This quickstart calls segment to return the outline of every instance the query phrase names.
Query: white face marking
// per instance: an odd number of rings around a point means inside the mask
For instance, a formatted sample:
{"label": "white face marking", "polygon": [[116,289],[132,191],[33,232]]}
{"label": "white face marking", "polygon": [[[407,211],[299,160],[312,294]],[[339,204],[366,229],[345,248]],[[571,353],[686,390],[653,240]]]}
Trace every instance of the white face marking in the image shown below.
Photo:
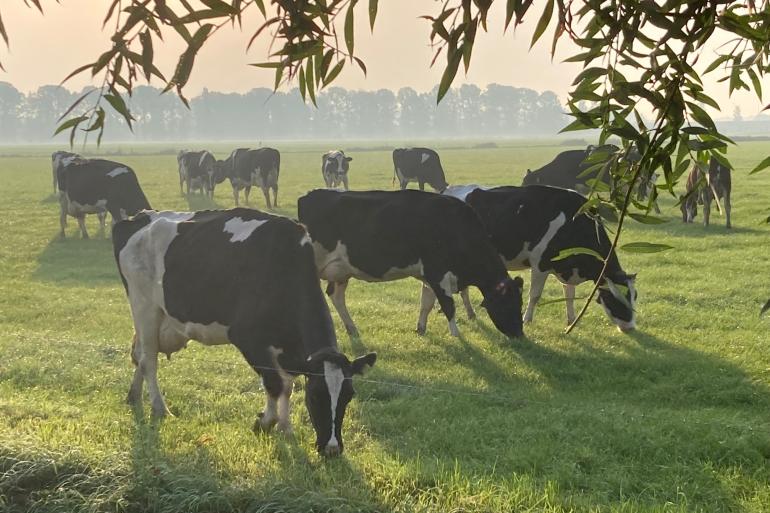
{"label": "white face marking", "polygon": [[324,364],[324,376],[330,396],[332,426],[330,439],[325,446],[337,447],[339,444],[336,438],[336,411],[339,398],[344,380],[344,375],[341,369],[335,364],[325,361]]}
{"label": "white face marking", "polygon": [[625,297],[625,296],[618,287],[621,286],[625,287],[625,284],[616,284],[608,279],[606,281],[607,287],[614,297],[631,308],[631,321],[626,321],[615,317],[606,304],[602,301],[601,304],[607,315],[618,328],[622,331],[627,331],[636,329],[635,314],[635,280],[632,279],[628,281],[628,288],[630,299]]}
{"label": "white face marking", "polygon": [[266,223],[268,220],[253,220],[245,221],[239,217],[234,217],[226,222],[224,226],[224,231],[233,234],[229,242],[241,242],[245,240],[260,226]]}
{"label": "white face marking", "polygon": [[426,153],[422,153],[421,158],[421,163],[425,163],[430,158],[430,154]]}
{"label": "white face marking", "polygon": [[107,173],[107,176],[113,178],[121,174],[129,173],[129,169],[125,167],[118,167]]}

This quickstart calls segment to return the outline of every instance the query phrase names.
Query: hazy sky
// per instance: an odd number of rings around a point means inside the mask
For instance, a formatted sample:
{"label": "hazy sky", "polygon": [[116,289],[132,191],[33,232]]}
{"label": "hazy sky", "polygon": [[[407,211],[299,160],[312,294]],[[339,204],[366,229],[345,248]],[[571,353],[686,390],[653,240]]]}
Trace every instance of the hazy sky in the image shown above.
{"label": "hazy sky", "polygon": [[[78,66],[92,61],[107,47],[109,29],[100,30],[108,2],[93,0],[61,0],[61,4],[46,0],[46,16],[25,7],[22,1],[3,2],[2,14],[11,39],[10,51],[0,47],[7,73],[0,72],[0,81],[9,81],[25,93],[42,85],[57,83]],[[420,91],[430,90],[440,79],[441,67],[429,68],[432,52],[429,43],[430,24],[417,16],[436,12],[441,4],[430,0],[382,0],[373,35],[369,29],[365,5],[359,7],[360,16],[356,20],[356,53],[367,63],[367,78],[355,67],[350,67],[335,81],[335,85],[356,89],[400,88],[410,86]],[[467,82],[483,86],[492,82],[538,90],[553,90],[564,101],[573,79],[581,69],[579,65],[560,62],[576,51],[567,39],[560,41],[555,60],[549,56],[551,30],[530,52],[528,48],[536,17],[530,16],[517,31],[503,32],[504,2],[498,2],[490,16],[489,33],[478,33],[469,74],[465,76],[459,73],[455,85]],[[247,64],[265,60],[270,37],[262,37],[247,55],[245,47],[253,29],[261,23],[261,17],[255,12],[244,19],[244,30],[223,28],[207,44],[199,55],[194,72],[186,89],[187,97],[197,94],[203,88],[226,92],[242,92],[257,87],[273,87],[273,72],[252,67]],[[745,117],[752,117],[763,107],[755,96],[744,93],[728,99],[726,84],[717,84],[713,81],[706,83],[707,88],[723,107],[720,117],[731,117],[735,105],[740,105]],[[159,67],[169,77],[181,46],[175,33],[169,33],[164,46],[155,48]],[[67,83],[68,88],[79,89],[91,81],[84,75]]]}

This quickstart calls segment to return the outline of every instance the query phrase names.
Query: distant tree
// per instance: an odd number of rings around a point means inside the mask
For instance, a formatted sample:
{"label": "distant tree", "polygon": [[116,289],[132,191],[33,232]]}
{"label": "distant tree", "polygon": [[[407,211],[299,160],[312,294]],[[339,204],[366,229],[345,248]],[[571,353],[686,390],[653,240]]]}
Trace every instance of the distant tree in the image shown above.
{"label": "distant tree", "polygon": [[11,142],[18,140],[21,129],[21,110],[25,100],[25,96],[9,83],[5,82],[0,82],[0,141]]}

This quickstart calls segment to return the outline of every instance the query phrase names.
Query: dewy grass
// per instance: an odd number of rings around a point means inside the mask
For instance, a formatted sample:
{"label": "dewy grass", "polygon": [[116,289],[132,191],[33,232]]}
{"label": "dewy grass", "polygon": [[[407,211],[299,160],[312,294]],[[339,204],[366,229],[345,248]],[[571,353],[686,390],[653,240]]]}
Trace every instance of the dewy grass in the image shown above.
{"label": "dewy grass", "polygon": [[[288,511],[503,512],[770,512],[770,351],[768,321],[757,316],[770,291],[767,252],[770,228],[762,223],[770,206],[770,174],[747,175],[749,169],[770,152],[770,144],[751,142],[733,148],[733,231],[724,229],[724,217],[713,215],[711,228],[682,224],[673,199],[662,199],[663,216],[670,222],[656,227],[631,223],[621,242],[650,241],[673,245],[673,251],[651,255],[619,254],[625,270],[639,273],[639,331],[628,335],[618,333],[595,304],[573,334],[564,335],[564,303],[542,304],[522,340],[509,341],[497,333],[482,310],[478,321],[458,319],[462,337],[450,338],[444,317],[434,311],[425,337],[415,335],[419,287],[413,279],[379,285],[353,281],[347,299],[363,337],[350,341],[335,314],[340,346],[349,356],[376,349],[379,364],[360,381],[346,420],[346,454],[328,462],[316,455],[301,390],[293,396],[294,438],[253,434],[250,428],[265,399],[258,379],[232,347],[205,348],[196,344],[160,363],[159,379],[174,417],[158,424],[149,418],[149,407],[135,412],[123,403],[133,370],[128,353],[132,332],[127,302],[114,265],[108,234],[98,236],[95,216],[87,219],[93,240],[80,240],[72,219],[65,240],[58,240],[58,205],[51,193],[49,148],[0,148],[0,512],[271,512]],[[545,141],[497,143],[497,148],[473,149],[477,142],[436,143],[450,183],[518,184],[527,168],[537,168],[566,147]],[[157,209],[226,208],[234,205],[228,185],[219,186],[213,201],[179,195],[174,148],[151,145],[134,147],[119,159],[135,169],[152,205]],[[283,153],[277,212],[294,217],[297,197],[323,184],[319,156],[332,145],[275,143]],[[350,143],[370,151],[351,152],[351,187],[392,189],[393,168],[387,147],[403,145],[400,141]],[[551,277],[543,300],[561,298],[561,288]],[[210,147],[222,158],[230,148],[218,143]],[[262,194],[252,194],[253,206],[263,208]]]}

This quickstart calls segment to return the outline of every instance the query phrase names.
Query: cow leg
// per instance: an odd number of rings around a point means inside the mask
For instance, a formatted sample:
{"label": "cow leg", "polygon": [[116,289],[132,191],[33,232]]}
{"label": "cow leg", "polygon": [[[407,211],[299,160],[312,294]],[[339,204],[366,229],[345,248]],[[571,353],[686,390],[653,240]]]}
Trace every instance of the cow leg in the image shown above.
{"label": "cow leg", "polygon": [[531,277],[529,295],[529,300],[524,318],[524,322],[532,322],[536,305],[540,298],[548,275],[548,273],[539,271],[533,268],[531,271]]}
{"label": "cow leg", "polygon": [[424,190],[425,183],[423,181],[419,181],[419,188],[421,191],[425,191]]}
{"label": "cow leg", "polygon": [[726,190],[723,199],[723,203],[726,219],[726,228],[731,229],[731,213],[730,192]]}
{"label": "cow leg", "polygon": [[345,292],[349,282],[349,279],[342,282],[334,282],[330,281],[327,289],[327,293],[330,297],[333,304],[340,317],[342,320],[348,334],[352,337],[359,337],[359,333],[350,315],[346,305],[345,296]]}
{"label": "cow leg", "polygon": [[345,191],[349,190],[348,180],[348,176],[346,175],[345,174],[342,178],[343,186]]}
{"label": "cow leg", "polygon": [[65,228],[67,224],[67,213],[66,209],[64,205],[61,205],[60,212],[60,236],[63,238],[67,237],[66,236],[65,232]]}
{"label": "cow leg", "polygon": [[273,204],[274,207],[278,207],[277,198],[278,187],[277,184],[272,187],[274,199]]}
{"label": "cow leg", "polygon": [[270,191],[269,187],[265,186],[266,187],[262,187],[262,191],[265,198],[266,204],[266,208],[271,208],[271,204],[269,191]]}
{"label": "cow leg", "polygon": [[564,284],[563,285],[564,294],[566,307],[567,325],[569,325],[573,323],[575,319],[574,302],[576,285]]}
{"label": "cow leg", "polygon": [[420,309],[416,331],[419,335],[423,335],[426,333],[428,316],[435,305],[436,296],[431,287],[425,283],[423,283],[421,288]]}
{"label": "cow leg", "polygon": [[247,186],[246,188],[245,186],[244,192],[245,204],[249,205],[249,196],[250,194],[251,186]]}
{"label": "cow leg", "polygon": [[143,374],[139,362],[141,359],[141,353],[139,344],[137,342],[137,335],[135,331],[133,338],[131,350],[131,360],[135,367],[133,378],[127,395],[126,402],[130,405],[137,406],[141,403],[143,383]]}
{"label": "cow leg", "polygon": [[[139,347],[134,353],[138,358],[138,368],[143,376],[148,390],[153,417],[163,417],[170,414],[159,387],[157,376],[161,314],[158,310],[149,310],[137,304],[131,304],[135,318],[140,321],[135,323],[136,335]],[[133,383],[129,393],[135,388]]]}
{"label": "cow leg", "polygon": [[180,187],[180,195],[184,195],[183,185],[185,180],[184,179],[183,175],[180,174],[180,179],[179,183]]}
{"label": "cow leg", "polygon": [[470,301],[469,296],[468,289],[466,288],[462,290],[461,289],[460,294],[469,320],[473,320],[476,319],[476,315],[472,305]]}
{"label": "cow leg", "polygon": [[711,197],[710,192],[707,191],[704,195],[703,206],[703,218],[704,226],[707,227],[709,226],[710,216],[710,211]]}
{"label": "cow leg", "polygon": [[269,432],[276,424],[279,418],[278,403],[283,393],[283,381],[277,371],[271,370],[261,370],[263,384],[266,394],[266,405],[264,410],[258,416],[253,428],[255,432],[260,431]]}
{"label": "cow leg", "polygon": [[290,400],[293,389],[293,380],[292,376],[286,373],[281,373],[281,377],[283,382],[283,388],[278,400],[278,421],[277,426],[278,430],[287,435],[292,434],[292,428],[290,418],[291,408],[291,404]]}
{"label": "cow leg", "polygon": [[[100,233],[104,233],[106,229],[106,220],[107,212],[105,211],[103,212],[99,212],[98,211],[97,216],[100,226]],[[115,220],[114,215],[113,217],[112,223],[114,226]]]}
{"label": "cow leg", "polygon": [[238,205],[239,207],[239,192],[237,187],[235,186],[233,186],[233,195],[236,208]]}
{"label": "cow leg", "polygon": [[438,301],[442,311],[447,318],[450,334],[455,337],[459,337],[460,334],[456,324],[456,308],[454,300],[449,292],[448,294],[441,286],[437,285],[438,286],[432,286],[434,293]]}
{"label": "cow leg", "polygon": [[89,239],[89,236],[87,232],[85,221],[85,214],[80,214],[77,216],[77,220],[82,236],[83,239]]}

